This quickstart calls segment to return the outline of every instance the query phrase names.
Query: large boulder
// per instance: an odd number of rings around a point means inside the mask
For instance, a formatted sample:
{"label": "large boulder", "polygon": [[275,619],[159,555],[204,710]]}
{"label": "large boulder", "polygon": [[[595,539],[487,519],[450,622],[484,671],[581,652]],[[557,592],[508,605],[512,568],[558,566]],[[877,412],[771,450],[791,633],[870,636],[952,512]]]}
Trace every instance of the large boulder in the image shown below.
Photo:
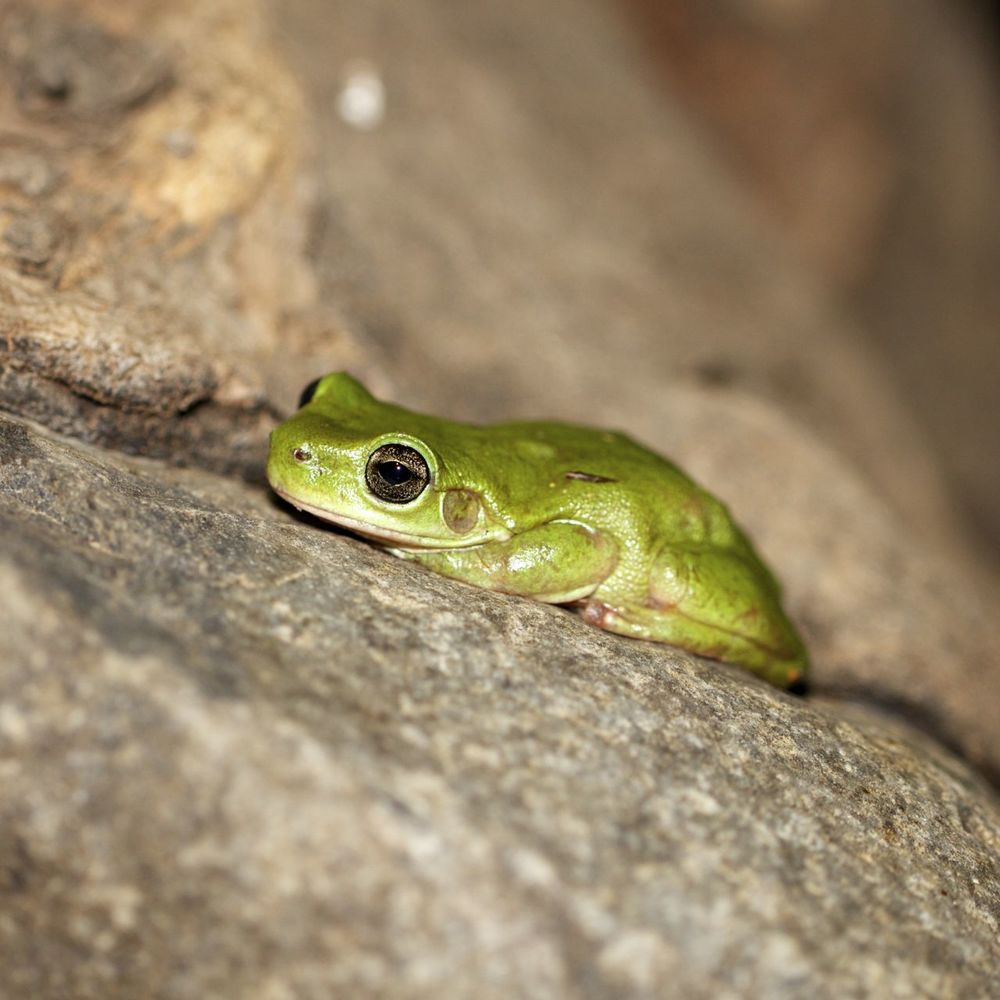
{"label": "large boulder", "polygon": [[[0,994],[35,998],[429,996],[990,995],[997,992],[1000,819],[988,776],[1000,774],[995,593],[978,581],[935,463],[886,372],[749,201],[678,104],[656,92],[637,69],[637,41],[599,0],[455,4],[412,0],[375,23],[367,5],[301,0],[271,12],[251,0],[12,2],[0,8],[0,409]],[[311,377],[344,366],[399,402],[469,419],[549,415],[617,427],[670,454],[726,500],[775,568],[815,659],[809,698],[787,696],[732,668],[597,631],[564,610],[466,588],[290,514],[261,484],[268,431]],[[345,113],[345,88],[367,88],[368,119]]]}
{"label": "large boulder", "polygon": [[6,655],[0,685],[0,892],[0,991],[9,996],[53,997],[620,996],[988,996],[997,988],[1000,818],[989,792],[965,767],[913,734],[844,708],[785,695],[736,670],[655,645],[604,634],[563,610],[469,588],[277,511],[252,490],[200,473],[171,473],[51,440],[23,423],[0,423],[0,519]]}

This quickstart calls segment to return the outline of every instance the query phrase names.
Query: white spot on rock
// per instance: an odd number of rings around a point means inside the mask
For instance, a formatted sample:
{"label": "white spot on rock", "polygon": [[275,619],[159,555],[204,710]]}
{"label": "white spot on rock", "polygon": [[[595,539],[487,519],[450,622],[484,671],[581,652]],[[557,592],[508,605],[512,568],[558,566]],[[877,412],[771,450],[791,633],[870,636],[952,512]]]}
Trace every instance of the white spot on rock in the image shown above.
{"label": "white spot on rock", "polygon": [[345,123],[357,129],[365,131],[373,130],[381,124],[385,115],[386,96],[384,83],[380,75],[374,67],[368,63],[358,62],[349,65],[336,104],[338,114]]}

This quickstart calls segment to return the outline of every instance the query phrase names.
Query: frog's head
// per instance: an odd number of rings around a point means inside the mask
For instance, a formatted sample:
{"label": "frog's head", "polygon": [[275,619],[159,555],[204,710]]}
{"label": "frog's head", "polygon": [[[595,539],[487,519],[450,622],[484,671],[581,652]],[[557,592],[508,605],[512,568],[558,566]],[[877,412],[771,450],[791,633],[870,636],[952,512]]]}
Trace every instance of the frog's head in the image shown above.
{"label": "frog's head", "polygon": [[405,548],[461,548],[508,536],[507,528],[490,518],[479,491],[449,473],[447,454],[455,425],[380,402],[347,373],[333,373],[311,383],[303,392],[298,413],[277,427],[272,434],[266,475],[273,489],[296,507],[385,544]]}

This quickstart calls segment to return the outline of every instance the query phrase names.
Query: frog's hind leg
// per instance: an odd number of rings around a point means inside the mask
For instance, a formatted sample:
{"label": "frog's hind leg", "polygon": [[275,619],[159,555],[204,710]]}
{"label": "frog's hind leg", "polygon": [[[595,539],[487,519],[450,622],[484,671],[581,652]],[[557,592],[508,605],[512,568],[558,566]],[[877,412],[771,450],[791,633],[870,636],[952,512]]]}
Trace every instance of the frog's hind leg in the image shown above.
{"label": "frog's hind leg", "polygon": [[672,547],[662,550],[654,561],[645,602],[619,601],[599,591],[583,605],[583,616],[591,623],[622,634],[669,643],[700,655],[740,665],[783,688],[802,678],[808,662],[804,646],[782,610],[776,586],[751,553],[749,557],[731,550]]}

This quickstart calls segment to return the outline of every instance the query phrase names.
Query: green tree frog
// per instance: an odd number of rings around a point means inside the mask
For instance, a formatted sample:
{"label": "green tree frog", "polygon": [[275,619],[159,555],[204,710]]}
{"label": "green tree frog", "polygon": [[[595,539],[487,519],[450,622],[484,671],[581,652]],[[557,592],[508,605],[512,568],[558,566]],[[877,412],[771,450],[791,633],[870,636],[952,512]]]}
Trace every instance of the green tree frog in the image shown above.
{"label": "green tree frog", "polygon": [[475,426],[413,412],[378,400],[347,373],[332,373],[306,388],[297,413],[273,431],[266,474],[275,492],[296,507],[385,546],[395,556],[413,560],[448,577],[489,589],[577,607],[587,622],[619,634],[671,644],[700,655],[738,664],[782,688],[802,678],[808,662],[804,645],[782,609],[779,586],[723,505],[668,461],[619,433],[555,422],[521,422]]}

